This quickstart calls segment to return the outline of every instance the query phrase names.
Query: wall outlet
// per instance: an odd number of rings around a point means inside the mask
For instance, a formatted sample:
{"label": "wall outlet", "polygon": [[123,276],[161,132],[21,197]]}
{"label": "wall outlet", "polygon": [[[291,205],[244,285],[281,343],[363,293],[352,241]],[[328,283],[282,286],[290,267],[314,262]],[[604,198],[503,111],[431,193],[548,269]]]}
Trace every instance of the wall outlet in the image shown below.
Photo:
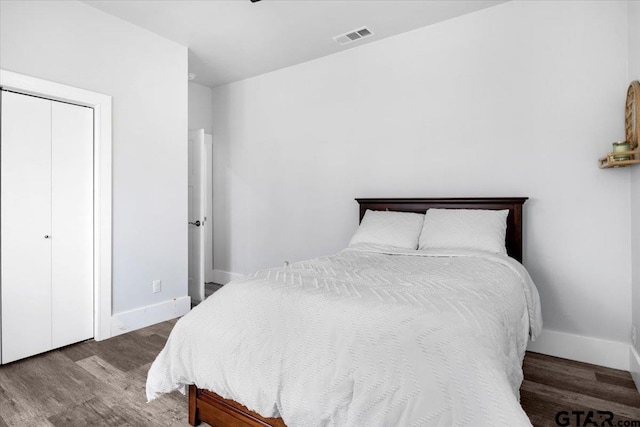
{"label": "wall outlet", "polygon": [[161,280],[154,280],[152,283],[153,289],[153,293],[157,293],[161,292]]}
{"label": "wall outlet", "polygon": [[631,339],[633,346],[635,346],[637,345],[637,341],[636,326],[634,325],[632,325],[631,335]]}

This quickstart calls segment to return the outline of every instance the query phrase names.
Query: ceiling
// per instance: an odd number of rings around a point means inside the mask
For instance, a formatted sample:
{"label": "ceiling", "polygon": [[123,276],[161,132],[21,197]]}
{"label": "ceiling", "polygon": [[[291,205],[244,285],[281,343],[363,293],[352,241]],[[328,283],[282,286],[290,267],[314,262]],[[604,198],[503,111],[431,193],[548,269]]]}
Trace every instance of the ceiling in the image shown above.
{"label": "ceiling", "polygon": [[[349,1],[309,0],[265,0],[255,3],[245,0],[134,0],[124,1],[102,0],[85,0],[84,3],[121,18],[189,48],[189,72],[196,73],[196,82],[212,87],[251,77],[311,60],[469,13],[505,2],[493,0],[408,0],[353,0]],[[339,45],[332,37],[367,26],[375,35],[343,46]]]}

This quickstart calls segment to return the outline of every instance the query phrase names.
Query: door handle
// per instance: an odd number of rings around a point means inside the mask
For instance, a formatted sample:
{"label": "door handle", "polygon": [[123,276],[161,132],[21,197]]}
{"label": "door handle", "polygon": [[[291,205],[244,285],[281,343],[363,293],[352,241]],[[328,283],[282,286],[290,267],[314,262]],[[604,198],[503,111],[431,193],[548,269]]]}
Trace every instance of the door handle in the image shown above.
{"label": "door handle", "polygon": [[189,224],[194,225],[198,227],[201,225],[201,222],[198,220],[194,222],[189,222]]}

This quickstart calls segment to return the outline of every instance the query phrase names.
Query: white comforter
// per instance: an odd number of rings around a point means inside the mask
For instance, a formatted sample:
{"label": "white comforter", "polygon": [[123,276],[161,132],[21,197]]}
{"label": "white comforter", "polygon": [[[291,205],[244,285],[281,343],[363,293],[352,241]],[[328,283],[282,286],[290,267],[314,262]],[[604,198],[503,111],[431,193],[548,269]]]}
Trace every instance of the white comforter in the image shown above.
{"label": "white comforter", "polygon": [[336,426],[530,426],[530,422],[517,401],[522,377],[521,365],[528,339],[539,334],[541,323],[538,294],[525,269],[510,257],[475,253],[441,254],[412,251],[406,253],[364,246],[358,250],[348,249],[334,255],[258,272],[229,283],[178,321],[167,343],[151,367],[147,381],[147,396],[150,401],[162,393],[184,389],[185,384],[194,384],[241,403],[264,416],[281,416],[289,427]]}

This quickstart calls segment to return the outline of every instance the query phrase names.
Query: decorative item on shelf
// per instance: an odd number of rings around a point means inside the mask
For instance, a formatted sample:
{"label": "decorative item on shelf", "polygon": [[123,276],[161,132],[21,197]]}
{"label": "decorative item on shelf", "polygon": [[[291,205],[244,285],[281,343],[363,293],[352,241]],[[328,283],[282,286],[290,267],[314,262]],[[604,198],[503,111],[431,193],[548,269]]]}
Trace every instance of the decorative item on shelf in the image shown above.
{"label": "decorative item on shelf", "polygon": [[607,154],[607,156],[599,159],[600,168],[608,168],[628,166],[640,163],[640,149],[638,146],[638,139],[640,135],[640,82],[634,80],[629,86],[627,93],[625,109],[625,141],[613,142],[613,151]]}
{"label": "decorative item on shelf", "polygon": [[[613,143],[613,153],[627,152],[631,151],[630,144],[630,142],[626,141],[619,141]],[[632,155],[628,154],[623,154],[625,155],[614,155],[613,158],[616,161],[626,160],[630,160]]]}
{"label": "decorative item on shelf", "polygon": [[609,153],[604,157],[599,159],[600,168],[622,167],[640,163],[640,149],[632,150],[630,148],[631,144],[627,141],[613,142],[613,151]]}

